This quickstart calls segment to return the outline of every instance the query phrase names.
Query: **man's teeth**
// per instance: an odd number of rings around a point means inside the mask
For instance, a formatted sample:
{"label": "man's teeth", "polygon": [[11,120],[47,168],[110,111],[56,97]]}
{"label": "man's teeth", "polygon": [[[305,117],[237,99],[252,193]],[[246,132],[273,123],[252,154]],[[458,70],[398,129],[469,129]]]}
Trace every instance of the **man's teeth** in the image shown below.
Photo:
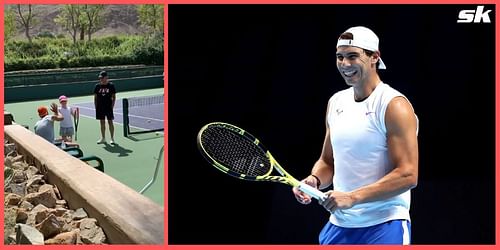
{"label": "man's teeth", "polygon": [[351,76],[355,74],[357,72],[354,70],[350,71],[345,71],[343,72],[345,75],[350,77]]}

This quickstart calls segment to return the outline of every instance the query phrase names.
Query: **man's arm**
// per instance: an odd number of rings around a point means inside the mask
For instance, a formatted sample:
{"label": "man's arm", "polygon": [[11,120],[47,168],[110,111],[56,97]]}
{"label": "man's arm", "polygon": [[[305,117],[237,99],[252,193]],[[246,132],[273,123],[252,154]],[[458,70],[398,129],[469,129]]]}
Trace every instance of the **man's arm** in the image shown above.
{"label": "man's arm", "polygon": [[112,101],[112,109],[114,109],[116,97],[116,95],[114,92],[111,97]]}

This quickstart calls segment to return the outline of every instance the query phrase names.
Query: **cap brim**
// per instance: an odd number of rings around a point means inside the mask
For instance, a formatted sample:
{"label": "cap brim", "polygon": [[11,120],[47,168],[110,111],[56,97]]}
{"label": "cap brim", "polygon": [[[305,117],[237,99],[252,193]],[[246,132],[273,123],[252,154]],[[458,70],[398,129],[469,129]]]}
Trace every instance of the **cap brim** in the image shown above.
{"label": "cap brim", "polygon": [[386,69],[386,65],[385,64],[379,56],[379,64],[378,69]]}

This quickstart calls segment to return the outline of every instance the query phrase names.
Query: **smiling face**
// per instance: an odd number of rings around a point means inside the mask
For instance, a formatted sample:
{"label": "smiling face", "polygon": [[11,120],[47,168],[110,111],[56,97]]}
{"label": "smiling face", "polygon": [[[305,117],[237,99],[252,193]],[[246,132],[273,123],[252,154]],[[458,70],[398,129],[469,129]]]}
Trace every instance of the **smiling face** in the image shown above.
{"label": "smiling face", "polygon": [[377,54],[375,53],[370,56],[365,53],[363,49],[357,47],[349,46],[338,46],[336,54],[336,64],[339,71],[341,75],[349,86],[361,86],[364,82],[368,80],[372,74],[376,73],[376,68]]}

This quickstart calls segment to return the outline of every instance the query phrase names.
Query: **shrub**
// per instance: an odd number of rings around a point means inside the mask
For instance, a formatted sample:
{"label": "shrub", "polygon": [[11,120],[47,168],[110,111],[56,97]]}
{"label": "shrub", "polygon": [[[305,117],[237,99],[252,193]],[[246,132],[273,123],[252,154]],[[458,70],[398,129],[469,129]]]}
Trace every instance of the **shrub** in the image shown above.
{"label": "shrub", "polygon": [[36,38],[55,38],[55,35],[52,33],[48,31],[44,31],[39,33],[36,35]]}
{"label": "shrub", "polygon": [[38,36],[30,43],[26,41],[20,41],[14,40],[5,42],[5,71],[36,69],[44,69],[74,67],[89,67],[113,65],[147,64],[150,65],[163,65],[164,55],[163,36],[150,37],[134,36],[114,36],[97,39],[90,41],[78,41],[74,45],[71,39],[65,38],[58,34],[58,38],[48,34]]}

